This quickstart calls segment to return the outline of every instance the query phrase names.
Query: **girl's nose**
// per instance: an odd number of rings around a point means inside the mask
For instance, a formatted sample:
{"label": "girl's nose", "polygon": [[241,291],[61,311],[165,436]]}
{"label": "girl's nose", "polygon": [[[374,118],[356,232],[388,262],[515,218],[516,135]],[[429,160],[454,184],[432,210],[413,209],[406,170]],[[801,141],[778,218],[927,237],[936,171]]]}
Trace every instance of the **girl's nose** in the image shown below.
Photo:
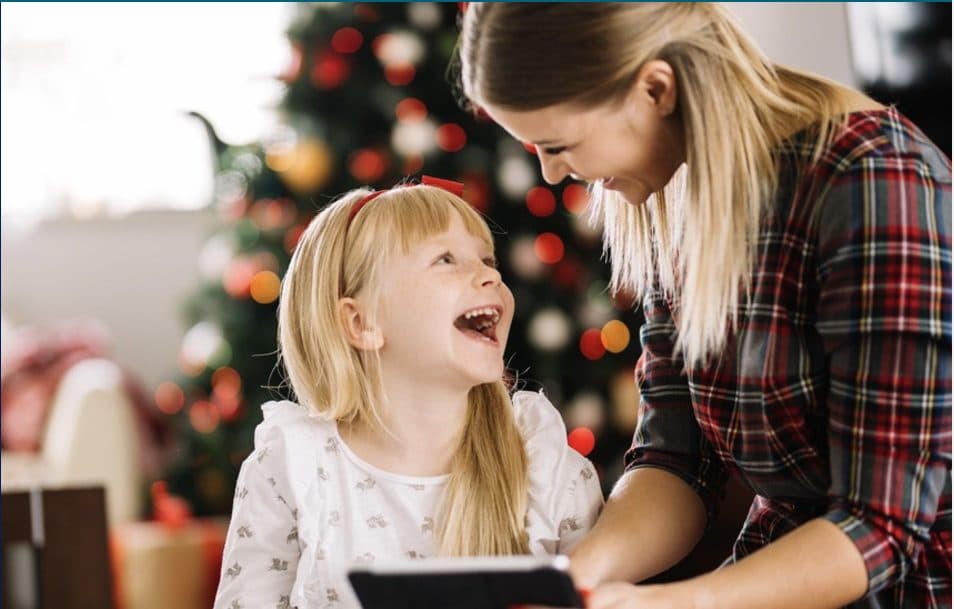
{"label": "girl's nose", "polygon": [[499,270],[481,262],[480,268],[476,274],[476,280],[479,286],[494,286],[502,283],[502,278]]}

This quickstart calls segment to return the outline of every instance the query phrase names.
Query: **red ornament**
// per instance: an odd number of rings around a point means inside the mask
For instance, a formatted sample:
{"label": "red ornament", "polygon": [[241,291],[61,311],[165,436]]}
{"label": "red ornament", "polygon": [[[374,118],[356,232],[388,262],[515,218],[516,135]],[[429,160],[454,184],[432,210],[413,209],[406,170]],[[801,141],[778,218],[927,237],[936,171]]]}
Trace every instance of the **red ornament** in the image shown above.
{"label": "red ornament", "polygon": [[327,52],[318,56],[311,73],[311,81],[320,89],[333,89],[338,87],[347,79],[350,74],[350,64],[346,59],[339,55],[331,52]]}
{"label": "red ornament", "polygon": [[534,246],[534,252],[541,261],[547,264],[554,264],[558,262],[563,258],[564,252],[564,245],[562,240],[556,234],[547,232],[541,234],[535,239]]}
{"label": "red ornament", "polygon": [[189,409],[189,420],[194,429],[199,432],[205,434],[213,432],[218,426],[220,419],[220,411],[214,404],[206,400],[198,400],[193,403]]}
{"label": "red ornament", "polygon": [[305,229],[306,225],[302,224],[291,227],[285,234],[284,241],[283,242],[286,252],[290,254],[293,252]]}
{"label": "red ornament", "polygon": [[586,208],[588,204],[588,194],[585,187],[579,184],[570,184],[564,188],[562,197],[565,208],[572,213],[577,214],[582,213]]}
{"label": "red ornament", "polygon": [[376,182],[381,179],[388,168],[388,161],[384,154],[379,151],[367,148],[358,151],[352,156],[349,164],[349,168],[352,174],[358,182],[369,184]]}
{"label": "red ornament", "polygon": [[578,427],[569,432],[568,437],[568,443],[570,447],[574,449],[584,457],[591,453],[595,446],[595,435],[589,428],[583,427]]}
{"label": "red ornament", "polygon": [[525,150],[531,154],[536,155],[537,151],[536,146],[527,142],[521,142],[522,147],[523,146]]}
{"label": "red ornament", "polygon": [[602,337],[600,329],[595,329],[591,328],[583,332],[580,339],[579,346],[582,355],[587,359],[594,361],[602,358],[606,351],[602,341]]}
{"label": "red ornament", "polygon": [[531,214],[537,217],[546,217],[552,215],[556,208],[556,200],[554,195],[549,188],[540,186],[532,188],[527,194],[526,199],[526,204]]}
{"label": "red ornament", "polygon": [[232,261],[226,269],[223,275],[223,286],[225,290],[232,298],[239,299],[247,299],[250,295],[250,289],[252,277],[261,269],[253,262],[245,258],[237,258]]}
{"label": "red ornament", "polygon": [[408,97],[399,102],[395,108],[395,114],[399,121],[404,122],[416,122],[424,119],[427,115],[427,109],[424,103],[418,99],[412,97]]}
{"label": "red ornament", "polygon": [[437,128],[436,133],[436,138],[438,147],[447,152],[455,152],[464,148],[467,142],[467,135],[463,128],[456,124],[450,123],[446,123]]}
{"label": "red ornament", "polygon": [[352,27],[343,27],[334,34],[331,41],[332,48],[339,53],[346,54],[353,53],[360,49],[363,42],[363,36],[358,30]]}
{"label": "red ornament", "polygon": [[390,63],[385,68],[385,77],[388,82],[395,86],[403,86],[412,82],[416,74],[416,70],[412,64],[406,62]]}
{"label": "red ornament", "polygon": [[573,290],[577,287],[582,274],[582,267],[574,260],[567,258],[558,263],[554,272],[553,279],[554,283],[567,290]]}
{"label": "red ornament", "polygon": [[157,408],[162,412],[168,415],[174,414],[180,411],[184,404],[185,399],[184,394],[180,386],[173,382],[167,381],[162,383],[155,389],[154,398]]}
{"label": "red ornament", "polygon": [[464,188],[464,199],[474,208],[483,213],[487,213],[490,207],[491,199],[491,187],[485,175],[476,173],[470,173],[463,176]]}
{"label": "red ornament", "polygon": [[191,509],[187,501],[181,497],[168,493],[166,481],[155,481],[151,486],[151,492],[153,503],[153,514],[155,519],[167,528],[175,530],[181,529],[191,518],[192,514]]}

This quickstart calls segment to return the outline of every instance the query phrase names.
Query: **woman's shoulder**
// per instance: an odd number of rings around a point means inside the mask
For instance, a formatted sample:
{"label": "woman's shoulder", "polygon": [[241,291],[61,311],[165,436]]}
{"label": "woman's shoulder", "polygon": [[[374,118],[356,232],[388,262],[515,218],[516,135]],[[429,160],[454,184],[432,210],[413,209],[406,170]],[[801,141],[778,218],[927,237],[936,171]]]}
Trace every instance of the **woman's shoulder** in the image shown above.
{"label": "woman's shoulder", "polygon": [[934,143],[909,119],[894,107],[888,106],[880,108],[856,111],[845,115],[843,121],[837,125],[831,139],[816,164],[816,171],[822,174],[834,174],[841,173],[861,164],[877,167],[886,163],[892,166],[916,165],[921,173],[928,175],[938,182],[951,183],[951,163],[942,150]]}

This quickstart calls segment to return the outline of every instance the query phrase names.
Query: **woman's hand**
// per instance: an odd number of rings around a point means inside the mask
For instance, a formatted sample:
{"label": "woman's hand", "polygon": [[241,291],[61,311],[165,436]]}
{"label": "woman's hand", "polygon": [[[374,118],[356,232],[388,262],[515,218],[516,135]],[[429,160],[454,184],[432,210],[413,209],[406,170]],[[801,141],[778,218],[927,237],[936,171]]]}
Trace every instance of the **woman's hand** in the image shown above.
{"label": "woman's hand", "polygon": [[624,583],[609,583],[598,587],[589,594],[586,603],[586,609],[696,609],[694,600],[687,596],[685,587],[677,585],[635,585]]}

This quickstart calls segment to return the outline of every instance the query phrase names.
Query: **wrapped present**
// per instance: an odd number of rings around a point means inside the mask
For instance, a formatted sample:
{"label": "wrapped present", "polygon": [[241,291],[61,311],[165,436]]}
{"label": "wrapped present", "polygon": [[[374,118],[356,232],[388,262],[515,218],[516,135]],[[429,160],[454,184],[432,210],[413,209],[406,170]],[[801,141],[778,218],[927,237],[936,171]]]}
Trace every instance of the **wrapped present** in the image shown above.
{"label": "wrapped present", "polygon": [[192,519],[178,527],[155,521],[122,524],[111,528],[110,547],[113,565],[114,596],[117,609],[208,609],[212,607],[219,576],[223,549],[228,523],[227,519]]}

